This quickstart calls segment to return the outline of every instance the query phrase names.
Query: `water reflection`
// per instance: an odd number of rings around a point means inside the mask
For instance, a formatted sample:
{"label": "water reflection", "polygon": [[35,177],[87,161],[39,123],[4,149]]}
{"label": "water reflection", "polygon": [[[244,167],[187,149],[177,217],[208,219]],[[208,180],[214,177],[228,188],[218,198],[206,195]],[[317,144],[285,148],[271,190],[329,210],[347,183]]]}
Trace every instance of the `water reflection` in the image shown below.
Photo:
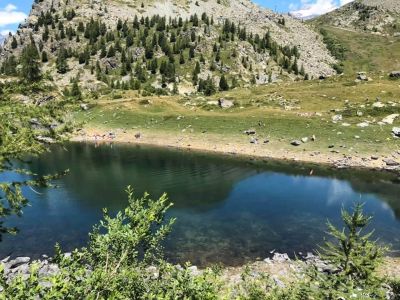
{"label": "water reflection", "polygon": [[[114,212],[126,206],[126,197],[123,190],[130,183],[139,195],[147,190],[154,198],[166,191],[175,205],[169,214],[178,218],[174,230],[166,244],[167,254],[170,260],[177,262],[189,260],[198,265],[220,262],[232,265],[267,256],[272,249],[291,253],[315,249],[325,234],[325,223],[328,218],[338,224],[341,206],[350,207],[354,201],[366,202],[366,210],[375,215],[374,225],[377,235],[383,241],[392,243],[395,250],[400,248],[400,223],[398,218],[400,210],[400,188],[395,176],[364,171],[334,171],[313,166],[286,164],[271,162],[250,165],[240,161],[223,159],[218,157],[151,148],[120,146],[100,146],[96,148],[92,145],[80,144],[70,144],[65,149],[55,148],[52,153],[32,161],[30,168],[37,173],[50,173],[70,168],[70,174],[59,181],[60,188],[41,191],[41,196],[31,193],[32,205],[25,212],[23,218],[13,219],[11,223],[20,227],[21,233],[15,237],[7,237],[0,245],[0,254],[28,255],[50,253],[55,242],[60,241],[67,251],[85,243],[88,231],[101,216],[101,208],[107,207]],[[309,176],[310,167],[314,169],[314,176]]]}

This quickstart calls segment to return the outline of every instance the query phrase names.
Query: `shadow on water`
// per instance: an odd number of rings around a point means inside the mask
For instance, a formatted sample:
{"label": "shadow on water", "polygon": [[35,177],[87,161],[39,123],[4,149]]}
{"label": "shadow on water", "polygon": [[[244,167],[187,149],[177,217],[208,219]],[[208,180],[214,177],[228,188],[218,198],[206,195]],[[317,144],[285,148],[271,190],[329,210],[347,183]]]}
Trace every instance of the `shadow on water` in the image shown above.
{"label": "shadow on water", "polygon": [[[114,213],[125,206],[127,202],[124,187],[132,184],[138,197],[147,191],[154,199],[166,191],[174,205],[168,214],[177,218],[173,232],[166,242],[166,254],[172,262],[190,261],[198,265],[217,263],[233,265],[268,256],[272,249],[289,253],[314,250],[325,234],[325,223],[327,219],[339,224],[341,206],[349,207],[356,201],[366,202],[365,210],[374,215],[376,234],[382,241],[391,243],[394,249],[400,249],[400,186],[395,175],[364,170],[334,170],[317,166],[273,161],[250,162],[238,159],[159,148],[121,145],[115,146],[72,143],[65,148],[55,147],[52,152],[32,161],[29,167],[32,171],[43,174],[70,169],[70,174],[58,181],[59,188],[42,190],[40,195],[28,191],[32,205],[26,209],[23,218],[10,219],[10,224],[18,226],[22,231],[15,237],[7,236],[0,245],[0,255],[8,254],[37,256],[44,253],[51,253],[55,242],[60,241],[66,250],[83,245],[91,228],[101,218],[101,208],[106,207]],[[312,168],[314,176],[309,175]]]}

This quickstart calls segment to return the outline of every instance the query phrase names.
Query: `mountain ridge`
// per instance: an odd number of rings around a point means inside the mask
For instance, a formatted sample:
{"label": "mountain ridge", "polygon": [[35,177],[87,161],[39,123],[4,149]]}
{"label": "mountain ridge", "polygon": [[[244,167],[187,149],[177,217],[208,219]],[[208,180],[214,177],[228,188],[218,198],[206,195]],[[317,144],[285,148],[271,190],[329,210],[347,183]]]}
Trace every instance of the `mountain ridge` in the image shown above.
{"label": "mountain ridge", "polygon": [[353,30],[363,32],[368,32],[373,34],[391,36],[400,36],[400,2],[391,0],[355,0],[333,11],[315,18],[310,21],[310,22],[319,26],[331,26],[341,28],[348,30]]}
{"label": "mountain ridge", "polygon": [[[300,21],[285,15],[277,14],[269,10],[261,8],[248,0],[240,1],[226,1],[214,0],[206,1],[168,0],[147,2],[118,0],[112,1],[90,0],[37,0],[34,5],[26,21],[20,25],[19,29],[13,37],[6,40],[3,49],[3,59],[12,55],[18,56],[23,47],[32,38],[39,47],[45,50],[49,60],[44,69],[54,75],[55,79],[63,85],[67,85],[69,81],[84,69],[73,63],[69,68],[76,71],[73,76],[62,76],[54,72],[54,64],[58,50],[62,47],[72,47],[72,50],[81,51],[85,47],[82,38],[79,43],[72,40],[59,39],[59,35],[65,35],[61,30],[59,25],[49,24],[45,26],[37,24],[42,22],[47,12],[51,11],[60,20],[65,23],[62,30],[72,30],[76,32],[80,22],[86,22],[91,19],[100,21],[106,25],[108,31],[113,29],[119,21],[131,23],[135,16],[142,17],[165,16],[168,22],[173,17],[179,17],[187,21],[193,15],[201,16],[208,12],[209,17],[214,19],[216,29],[212,28],[205,38],[201,31],[206,25],[202,24],[202,29],[192,29],[198,38],[209,40],[203,43],[192,41],[196,54],[210,52],[210,44],[215,43],[220,47],[220,30],[227,19],[238,26],[246,28],[251,35],[259,34],[262,38],[267,32],[282,51],[287,48],[293,49],[297,52],[295,60],[298,69],[303,69],[311,79],[335,74],[333,67],[336,62],[324,45],[321,37]],[[242,41],[237,40],[227,43],[228,47],[237,48],[240,58],[247,60],[251,70],[237,67],[240,63],[237,59],[225,65],[229,68],[236,70],[232,74],[245,74],[244,84],[251,82],[251,76],[256,77],[254,81],[259,84],[288,79],[294,80],[299,76],[293,76],[291,70],[282,69],[279,65],[288,64],[282,60],[287,56],[280,54],[276,56],[275,63],[271,58],[271,53],[251,50],[254,46]],[[42,38],[47,27],[50,33],[50,41],[43,42]],[[74,16],[70,19],[65,13],[74,10]],[[86,73],[86,81],[94,79]],[[17,45],[14,49],[12,43],[15,38]],[[95,64],[96,59],[92,58],[90,63]],[[207,75],[214,76],[209,72],[201,72]],[[218,67],[223,74],[223,66]],[[293,56],[289,65],[294,63]],[[183,56],[187,55],[183,49]]]}

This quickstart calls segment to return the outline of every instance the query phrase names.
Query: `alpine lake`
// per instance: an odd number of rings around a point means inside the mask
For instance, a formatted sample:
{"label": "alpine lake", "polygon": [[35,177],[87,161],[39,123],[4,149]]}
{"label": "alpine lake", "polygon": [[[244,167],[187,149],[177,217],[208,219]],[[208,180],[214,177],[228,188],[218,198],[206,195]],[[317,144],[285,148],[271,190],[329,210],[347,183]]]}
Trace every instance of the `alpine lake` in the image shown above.
{"label": "alpine lake", "polygon": [[[92,227],[101,220],[103,207],[113,214],[127,206],[126,187],[131,184],[138,198],[147,191],[154,200],[166,192],[173,205],[167,216],[177,218],[172,231],[165,243],[165,255],[171,262],[180,263],[188,261],[195,265],[204,266],[215,264],[234,266],[271,256],[272,251],[287,253],[291,256],[318,249],[327,236],[327,220],[341,227],[340,213],[342,208],[349,209],[357,202],[364,203],[365,212],[374,216],[370,230],[375,229],[373,237],[391,246],[391,255],[400,255],[400,178],[396,174],[376,171],[347,169],[342,170],[314,165],[266,160],[257,161],[170,149],[164,149],[145,146],[70,143],[62,147],[53,147],[51,152],[30,160],[24,167],[38,174],[51,174],[69,169],[69,173],[53,183],[58,187],[35,190],[26,189],[25,193],[30,201],[22,216],[8,219],[5,225],[17,227],[20,231],[16,236],[6,235],[0,245],[0,256],[28,256],[37,258],[44,254],[52,255],[55,243],[59,242],[65,252],[85,245]],[[0,175],[2,180],[21,179],[21,175],[6,173]]]}

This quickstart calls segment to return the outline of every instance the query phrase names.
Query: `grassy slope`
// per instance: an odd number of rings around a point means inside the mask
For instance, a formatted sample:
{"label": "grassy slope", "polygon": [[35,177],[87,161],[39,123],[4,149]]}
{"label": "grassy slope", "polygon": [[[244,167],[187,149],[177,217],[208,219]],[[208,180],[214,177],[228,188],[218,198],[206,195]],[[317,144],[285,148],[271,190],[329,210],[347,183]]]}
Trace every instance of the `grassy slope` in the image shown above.
{"label": "grassy slope", "polygon": [[[207,98],[199,96],[141,97],[135,92],[126,92],[121,100],[111,100],[111,96],[103,96],[89,112],[78,112],[76,116],[78,120],[87,121],[87,127],[103,130],[119,129],[152,133],[159,137],[174,136],[179,137],[184,135],[190,140],[200,140],[222,144],[232,144],[249,147],[249,137],[243,134],[244,129],[255,128],[261,143],[268,137],[271,142],[266,147],[276,152],[287,151],[294,153],[309,153],[315,150],[327,155],[332,155],[328,146],[334,144],[340,154],[362,155],[366,156],[378,153],[384,155],[400,149],[399,140],[392,137],[390,128],[400,125],[399,117],[393,125],[377,125],[385,116],[395,113],[400,113],[400,81],[388,80],[387,73],[392,70],[400,68],[400,40],[368,34],[352,32],[330,27],[325,28],[346,47],[345,75],[323,81],[295,82],[242,89],[236,89]],[[224,110],[206,103],[221,97],[232,100],[236,103],[234,108]],[[313,136],[317,136],[317,142],[304,144],[296,148],[290,145],[290,140]],[[374,81],[355,83],[356,71],[367,71]],[[344,120],[335,124],[331,120],[334,114],[342,114]],[[366,128],[360,128],[356,124],[369,120],[373,124]],[[371,105],[378,101],[385,103],[385,108],[375,108]],[[143,105],[143,99],[150,100],[151,105]],[[348,123],[352,126],[344,127],[341,123]],[[362,112],[363,116],[358,116],[356,112]],[[295,108],[288,110],[284,106]]]}
{"label": "grassy slope", "polygon": [[323,28],[327,30],[330,34],[336,37],[347,50],[346,54],[345,69],[345,73],[352,74],[359,71],[373,72],[377,73],[380,72],[384,75],[391,71],[400,69],[400,38],[380,36],[367,33],[354,32],[334,27],[324,26]]}
{"label": "grassy slope", "polygon": [[[151,132],[178,136],[184,133],[194,139],[209,137],[222,143],[230,142],[249,145],[249,139],[242,131],[254,127],[261,142],[267,137],[272,141],[267,147],[278,150],[303,151],[303,149],[329,153],[328,145],[334,144],[341,153],[387,154],[399,147],[398,140],[392,138],[390,125],[382,126],[375,124],[363,129],[355,125],[366,120],[379,122],[383,117],[399,111],[400,90],[397,82],[378,79],[372,82],[355,84],[353,79],[342,78],[323,82],[302,82],[279,86],[275,85],[255,88],[229,91],[204,100],[200,98],[170,97],[139,98],[135,95],[126,94],[123,100],[108,100],[106,96],[97,106],[87,112],[77,112],[77,119],[88,121],[88,127],[107,129],[120,129]],[[215,100],[220,97],[233,100],[238,104],[234,108],[225,110],[207,105],[206,101]],[[296,149],[289,144],[291,140],[316,135],[317,142],[304,144]],[[377,97],[384,103],[397,99],[397,107],[372,108],[371,104],[375,102]],[[331,120],[332,116],[338,113],[343,114],[344,120],[335,124]],[[293,106],[300,107],[296,110],[285,110],[281,103],[282,99]],[[143,106],[143,99],[149,99],[151,104]],[[357,111],[363,111],[365,116],[357,117]],[[342,121],[352,125],[348,127],[341,126]],[[337,108],[342,112],[330,112]],[[399,119],[394,124],[400,125]]]}

